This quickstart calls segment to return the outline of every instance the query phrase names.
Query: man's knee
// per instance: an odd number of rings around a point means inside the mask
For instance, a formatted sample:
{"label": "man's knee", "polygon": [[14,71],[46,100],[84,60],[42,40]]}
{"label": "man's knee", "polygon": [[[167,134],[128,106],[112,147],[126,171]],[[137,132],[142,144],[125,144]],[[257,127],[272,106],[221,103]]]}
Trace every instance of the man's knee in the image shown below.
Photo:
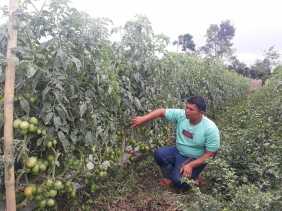
{"label": "man's knee", "polygon": [[154,158],[158,165],[159,164],[160,165],[162,161],[162,157],[161,154],[160,149],[156,149],[154,152]]}

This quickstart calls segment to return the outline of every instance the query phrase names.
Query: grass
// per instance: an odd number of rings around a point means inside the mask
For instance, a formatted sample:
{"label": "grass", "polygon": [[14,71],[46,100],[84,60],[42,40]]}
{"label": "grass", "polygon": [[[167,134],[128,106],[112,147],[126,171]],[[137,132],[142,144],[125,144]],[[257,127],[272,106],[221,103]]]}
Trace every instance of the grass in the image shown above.
{"label": "grass", "polygon": [[[125,168],[114,169],[112,173],[113,176],[111,180],[105,181],[104,185],[105,189],[100,189],[99,194],[95,200],[95,206],[94,210],[116,210],[133,211],[150,210],[155,211],[162,210],[173,211],[180,210],[177,202],[183,195],[183,193],[179,193],[174,189],[170,187],[161,187],[158,180],[162,177],[158,167],[155,163],[151,154],[146,154],[140,159],[132,163]],[[107,188],[111,186],[111,189]]]}

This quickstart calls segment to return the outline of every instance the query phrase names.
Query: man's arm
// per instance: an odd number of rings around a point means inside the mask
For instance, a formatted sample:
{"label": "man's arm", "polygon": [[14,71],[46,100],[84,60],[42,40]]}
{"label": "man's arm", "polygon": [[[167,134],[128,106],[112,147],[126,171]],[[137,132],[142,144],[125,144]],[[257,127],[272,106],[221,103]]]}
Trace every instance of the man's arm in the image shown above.
{"label": "man's arm", "polygon": [[206,151],[202,156],[195,160],[190,162],[185,165],[181,167],[180,172],[183,176],[190,177],[191,177],[193,169],[196,167],[200,166],[200,165],[204,164],[205,161],[210,158],[215,156],[216,152],[212,152]]}
{"label": "man's arm", "polygon": [[157,109],[143,116],[137,116],[132,118],[132,127],[134,128],[139,126],[145,123],[158,118],[163,118],[165,115],[165,110],[164,108],[161,108]]}

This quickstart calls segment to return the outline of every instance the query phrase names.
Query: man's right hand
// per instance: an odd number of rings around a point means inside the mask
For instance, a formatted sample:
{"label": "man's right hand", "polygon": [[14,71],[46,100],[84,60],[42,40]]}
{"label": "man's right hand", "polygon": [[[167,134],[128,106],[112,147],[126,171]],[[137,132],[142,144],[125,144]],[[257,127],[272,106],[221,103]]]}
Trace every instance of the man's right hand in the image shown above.
{"label": "man's right hand", "polygon": [[145,122],[145,120],[143,116],[135,116],[137,117],[133,117],[131,123],[131,127],[134,128],[138,127],[139,126]]}
{"label": "man's right hand", "polygon": [[158,118],[161,118],[165,116],[165,109],[161,108],[157,109],[143,116],[137,116],[132,118],[131,125],[132,123],[131,127],[134,128],[140,126],[142,124]]}

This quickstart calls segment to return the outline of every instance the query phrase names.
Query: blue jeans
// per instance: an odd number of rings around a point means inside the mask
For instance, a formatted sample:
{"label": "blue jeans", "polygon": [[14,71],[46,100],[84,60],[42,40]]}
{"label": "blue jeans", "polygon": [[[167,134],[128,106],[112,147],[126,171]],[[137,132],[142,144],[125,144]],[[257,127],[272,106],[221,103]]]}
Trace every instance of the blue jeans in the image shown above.
{"label": "blue jeans", "polygon": [[[172,180],[175,187],[181,189],[186,190],[190,188],[190,185],[189,185],[185,183],[181,183],[181,179],[182,175],[181,176],[180,170],[183,165],[188,163],[196,159],[183,156],[179,153],[175,146],[164,146],[166,147],[161,147],[157,149],[154,153],[155,160],[160,167],[164,176],[165,177]],[[206,164],[203,164],[193,169],[191,178],[195,180],[199,175],[204,168],[205,168]]]}

